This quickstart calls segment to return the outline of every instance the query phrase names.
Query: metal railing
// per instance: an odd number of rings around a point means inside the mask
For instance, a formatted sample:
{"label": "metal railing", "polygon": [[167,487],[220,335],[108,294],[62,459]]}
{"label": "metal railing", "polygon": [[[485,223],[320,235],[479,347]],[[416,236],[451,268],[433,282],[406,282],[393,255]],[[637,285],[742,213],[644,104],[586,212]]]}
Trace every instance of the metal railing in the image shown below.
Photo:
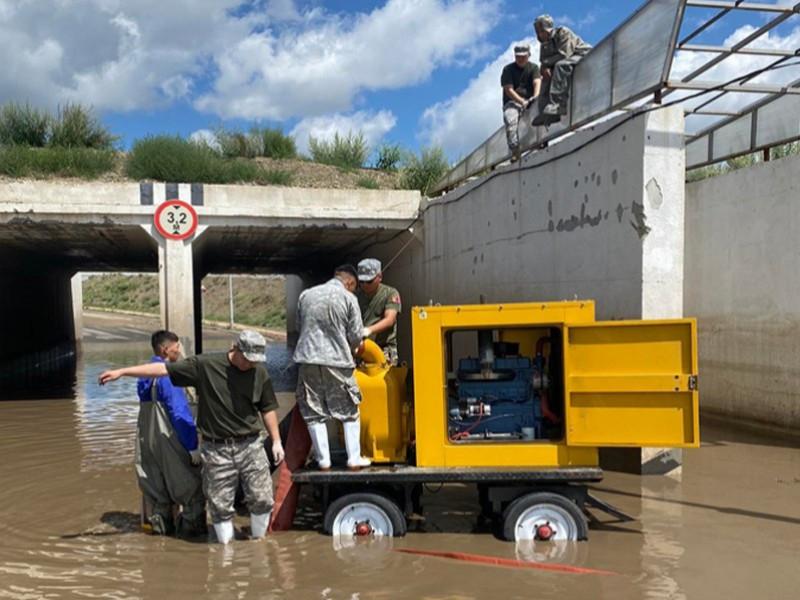
{"label": "metal railing", "polygon": [[[557,124],[549,128],[531,126],[530,122],[536,111],[530,111],[520,123],[520,145],[525,150],[533,150],[651,95],[658,104],[666,95],[679,91],[688,94],[685,113],[688,117],[721,117],[718,121],[687,137],[687,168],[693,168],[763,148],[800,139],[800,80],[779,84],[750,82],[765,70],[731,82],[697,79],[700,75],[707,74],[724,61],[737,55],[752,55],[776,59],[766,69],[783,68],[800,53],[799,49],[752,48],[751,44],[800,13],[800,2],[792,6],[736,1],[688,0],[650,0],[596,46],[575,66],[568,114]],[[509,160],[511,156],[506,143],[505,130],[501,127],[446,174],[431,190],[432,194],[444,192]],[[689,43],[735,10],[766,16],[748,35],[729,47]],[[681,78],[670,78],[675,57],[678,52],[706,53],[710,58]],[[734,110],[720,108],[713,105],[730,94],[770,94],[767,98]],[[677,40],[683,27],[687,8],[713,9],[717,12]],[[697,105],[688,104],[699,97]]]}

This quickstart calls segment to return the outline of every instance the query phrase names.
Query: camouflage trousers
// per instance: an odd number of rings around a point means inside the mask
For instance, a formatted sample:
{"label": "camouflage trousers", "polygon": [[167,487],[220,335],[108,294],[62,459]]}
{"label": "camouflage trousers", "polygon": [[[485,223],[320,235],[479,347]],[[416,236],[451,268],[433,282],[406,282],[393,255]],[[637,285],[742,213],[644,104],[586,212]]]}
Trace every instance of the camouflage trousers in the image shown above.
{"label": "camouflage trousers", "polygon": [[201,447],[201,454],[203,462],[203,487],[212,521],[216,523],[232,519],[235,513],[234,504],[237,487],[241,482],[247,505],[251,513],[262,514],[269,512],[272,508],[273,502],[272,483],[269,465],[262,437],[258,434],[250,437],[217,442],[204,440]]}
{"label": "camouflage trousers", "polygon": [[296,391],[296,399],[301,413],[305,421],[310,424],[321,423],[334,419],[341,421],[354,421],[359,418],[358,406],[361,401],[361,394],[353,374],[355,369],[349,368],[341,368],[307,364],[299,364],[298,379]]}
{"label": "camouflage trousers", "polygon": [[399,360],[397,348],[394,346],[387,346],[382,349],[385,357],[389,365],[393,366],[397,366]]}
{"label": "camouflage trousers", "polygon": [[[508,147],[513,153],[519,146],[519,125],[523,112],[523,108],[515,102],[507,102],[503,108],[503,113],[504,123]],[[384,348],[385,355],[388,348]],[[390,364],[396,365],[396,361]],[[389,358],[387,354],[387,359]],[[396,348],[395,355],[396,357]]]}
{"label": "camouflage trousers", "polygon": [[575,56],[559,61],[552,67],[552,78],[543,78],[541,91],[538,102],[539,106],[539,112],[542,113],[545,107],[549,104],[558,105],[564,112],[568,108],[568,104],[572,79],[572,75],[575,65],[581,60],[582,56]]}

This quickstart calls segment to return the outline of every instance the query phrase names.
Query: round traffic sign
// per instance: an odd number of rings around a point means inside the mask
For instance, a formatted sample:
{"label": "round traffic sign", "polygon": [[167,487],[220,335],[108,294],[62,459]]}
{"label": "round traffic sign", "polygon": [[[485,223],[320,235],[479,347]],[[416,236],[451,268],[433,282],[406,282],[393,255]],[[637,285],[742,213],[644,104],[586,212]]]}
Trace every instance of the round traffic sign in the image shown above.
{"label": "round traffic sign", "polygon": [[154,219],[155,226],[159,233],[166,238],[176,240],[183,240],[192,236],[196,231],[198,224],[198,217],[196,212],[191,205],[181,200],[174,199],[168,200],[159,205],[155,212]]}

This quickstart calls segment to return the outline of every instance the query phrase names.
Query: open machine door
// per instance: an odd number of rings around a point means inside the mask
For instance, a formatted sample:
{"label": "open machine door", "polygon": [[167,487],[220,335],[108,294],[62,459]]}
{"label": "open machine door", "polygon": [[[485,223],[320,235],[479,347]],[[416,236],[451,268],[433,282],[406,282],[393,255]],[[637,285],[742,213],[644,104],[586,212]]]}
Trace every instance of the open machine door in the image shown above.
{"label": "open machine door", "polygon": [[566,441],[570,446],[626,447],[698,447],[700,442],[697,372],[696,322],[692,319],[651,321],[623,321],[568,325],[564,326],[564,350]]}

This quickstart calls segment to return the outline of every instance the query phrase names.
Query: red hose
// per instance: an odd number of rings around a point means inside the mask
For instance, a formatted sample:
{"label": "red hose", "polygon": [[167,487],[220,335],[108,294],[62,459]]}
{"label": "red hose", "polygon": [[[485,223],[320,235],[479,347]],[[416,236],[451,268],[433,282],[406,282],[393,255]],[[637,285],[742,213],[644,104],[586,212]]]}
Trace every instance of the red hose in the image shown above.
{"label": "red hose", "polygon": [[558,572],[575,574],[618,575],[614,572],[596,569],[577,567],[556,563],[546,563],[528,562],[491,556],[456,552],[447,552],[412,549],[395,549],[397,552],[416,555],[452,559],[494,566],[535,569]]}
{"label": "red hose", "polygon": [[303,467],[311,447],[311,442],[307,427],[298,407],[295,405],[290,416],[286,417],[291,419],[290,425],[285,446],[285,458],[278,468],[278,482],[276,488],[269,531],[285,531],[291,528],[296,511],[300,486],[292,481],[292,472]]}

